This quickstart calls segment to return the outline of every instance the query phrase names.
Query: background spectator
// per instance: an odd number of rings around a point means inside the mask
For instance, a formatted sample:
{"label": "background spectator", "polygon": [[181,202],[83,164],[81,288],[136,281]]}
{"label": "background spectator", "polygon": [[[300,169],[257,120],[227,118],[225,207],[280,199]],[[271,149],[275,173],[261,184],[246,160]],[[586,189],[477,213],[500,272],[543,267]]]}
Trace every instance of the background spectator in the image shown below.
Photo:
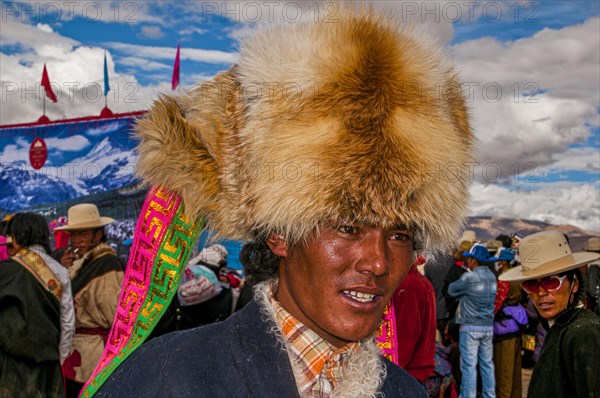
{"label": "background spectator", "polygon": [[0,263],[0,393],[1,397],[64,397],[64,387],[60,364],[59,344],[61,336],[60,312],[63,285],[42,257],[27,248],[38,243],[49,250],[49,230],[42,217],[42,223],[31,223],[19,212],[9,223],[8,231],[17,252],[12,258]]}
{"label": "background spectator", "polygon": [[91,375],[102,354],[115,314],[124,274],[124,265],[115,252],[107,243],[103,227],[113,222],[113,218],[100,216],[98,209],[94,204],[83,203],[68,208],[68,224],[54,229],[68,231],[70,235],[70,244],[60,257],[62,264],[68,268],[71,280],[76,318],[76,331],[73,341],[73,351],[63,366],[67,389],[67,397],[77,397],[83,385]]}
{"label": "background spectator", "polygon": [[435,295],[436,317],[436,324],[439,335],[439,340],[447,346],[447,342],[444,337],[446,325],[449,319],[449,313],[446,307],[446,301],[443,293],[444,281],[449,269],[453,266],[454,260],[451,252],[443,252],[430,257],[428,259],[424,267],[424,275],[429,281],[433,287]]}
{"label": "background spectator", "polygon": [[459,342],[461,357],[461,370],[462,374],[461,397],[475,397],[477,388],[477,365],[481,373],[483,397],[495,397],[495,385],[492,342],[493,338],[494,303],[497,286],[496,278],[488,267],[489,259],[489,254],[486,248],[479,244],[475,244],[470,251],[462,254],[466,257],[470,271],[462,275],[460,279],[450,284],[448,288],[449,294],[460,299],[457,315],[457,322],[461,325]]}
{"label": "background spectator", "polygon": [[435,294],[431,284],[418,270],[414,264],[396,290],[393,297],[395,310],[398,344],[398,365],[404,369],[421,383],[432,374],[435,366],[435,333],[436,329],[435,308]]}

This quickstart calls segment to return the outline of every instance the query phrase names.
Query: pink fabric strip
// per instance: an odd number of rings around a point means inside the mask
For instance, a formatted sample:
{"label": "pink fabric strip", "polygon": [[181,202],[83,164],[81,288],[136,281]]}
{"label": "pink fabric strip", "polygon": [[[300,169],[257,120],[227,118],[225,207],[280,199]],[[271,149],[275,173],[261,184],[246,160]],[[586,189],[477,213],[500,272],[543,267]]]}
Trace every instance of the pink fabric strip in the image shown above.
{"label": "pink fabric strip", "polygon": [[134,325],[147,293],[153,264],[155,256],[160,247],[166,232],[174,217],[180,201],[178,196],[156,187],[152,187],[148,193],[137,222],[134,238],[125,273],[123,285],[119,298],[117,310],[104,352],[90,379],[91,380],[110,362],[127,343],[131,337]]}
{"label": "pink fabric strip", "polygon": [[385,308],[380,326],[378,331],[376,334],[376,343],[382,354],[385,357],[396,364],[398,364],[398,348],[397,335],[395,311],[393,302],[393,298]]}

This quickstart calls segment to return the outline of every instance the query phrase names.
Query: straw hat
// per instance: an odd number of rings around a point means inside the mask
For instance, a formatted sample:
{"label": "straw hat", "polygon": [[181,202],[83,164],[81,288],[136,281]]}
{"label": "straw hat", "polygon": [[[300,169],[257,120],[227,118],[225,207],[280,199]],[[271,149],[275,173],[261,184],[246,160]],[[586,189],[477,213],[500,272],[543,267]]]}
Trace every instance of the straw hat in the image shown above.
{"label": "straw hat", "polygon": [[489,240],[484,245],[489,252],[495,254],[502,246],[502,242],[498,240]]}
{"label": "straw hat", "polygon": [[570,248],[563,234],[558,231],[543,231],[525,237],[520,243],[520,256],[522,265],[514,268],[506,272],[499,276],[499,280],[510,281],[517,281],[535,279],[556,274],[573,269],[590,262],[600,257],[600,253],[582,252],[572,253]]}
{"label": "straw hat", "polygon": [[458,239],[457,243],[459,244],[465,241],[472,242],[476,242],[477,240],[476,232],[472,230],[466,230],[462,233],[464,234]]}
{"label": "straw hat", "polygon": [[115,220],[109,217],[101,217],[96,205],[88,203],[83,203],[70,207],[68,210],[68,221],[66,225],[57,228],[54,230],[82,230],[102,227],[111,223]]}
{"label": "straw hat", "polygon": [[585,250],[588,251],[600,252],[600,238],[598,237],[592,237],[587,240],[585,247]]}

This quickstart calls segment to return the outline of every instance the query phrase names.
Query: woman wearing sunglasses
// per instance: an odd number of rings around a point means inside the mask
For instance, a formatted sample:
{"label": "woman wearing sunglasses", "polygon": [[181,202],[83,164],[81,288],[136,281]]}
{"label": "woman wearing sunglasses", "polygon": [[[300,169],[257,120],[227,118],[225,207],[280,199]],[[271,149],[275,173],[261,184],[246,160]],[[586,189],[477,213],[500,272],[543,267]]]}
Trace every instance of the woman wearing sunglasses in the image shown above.
{"label": "woman wearing sunglasses", "polygon": [[561,398],[596,397],[600,396],[600,318],[584,308],[581,300],[584,290],[582,274],[577,268],[600,257],[598,253],[583,252],[572,253],[564,235],[557,231],[545,231],[525,237],[520,244],[521,265],[502,274],[498,279],[506,281],[522,281],[522,287],[531,299],[540,315],[548,322],[549,327],[539,359],[533,370],[528,391],[528,398],[548,397]]}

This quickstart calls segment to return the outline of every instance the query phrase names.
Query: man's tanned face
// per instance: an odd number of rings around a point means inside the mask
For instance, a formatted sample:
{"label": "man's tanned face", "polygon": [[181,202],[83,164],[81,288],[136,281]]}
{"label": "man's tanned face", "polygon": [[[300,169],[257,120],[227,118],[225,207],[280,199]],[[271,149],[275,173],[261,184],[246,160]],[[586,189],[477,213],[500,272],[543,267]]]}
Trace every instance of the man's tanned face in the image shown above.
{"label": "man's tanned face", "polygon": [[279,271],[279,285],[275,297],[287,311],[334,346],[341,347],[349,342],[361,340],[370,336],[380,324],[383,311],[394,291],[411,266],[413,246],[409,231],[399,228],[388,228],[345,225],[332,225],[315,232],[303,243],[290,247],[280,238],[272,237],[267,242],[275,254],[283,257]]}

